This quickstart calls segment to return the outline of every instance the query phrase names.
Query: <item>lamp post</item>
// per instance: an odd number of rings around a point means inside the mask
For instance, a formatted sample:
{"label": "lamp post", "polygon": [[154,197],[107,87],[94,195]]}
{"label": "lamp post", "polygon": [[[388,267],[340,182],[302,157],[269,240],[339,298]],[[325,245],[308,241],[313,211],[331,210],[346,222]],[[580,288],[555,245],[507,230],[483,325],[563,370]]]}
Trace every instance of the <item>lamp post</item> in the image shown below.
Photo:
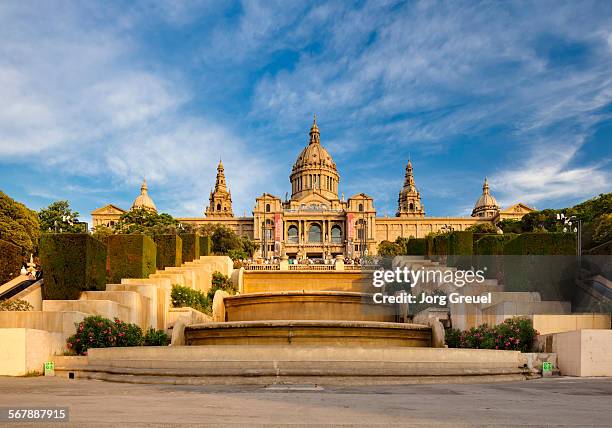
{"label": "lamp post", "polygon": [[563,232],[566,233],[571,232],[576,233],[576,254],[581,258],[581,220],[574,216],[566,217],[564,213],[557,213],[556,217],[558,221],[563,222]]}
{"label": "lamp post", "polygon": [[362,234],[360,242],[360,254],[361,264],[363,264],[367,255],[367,223],[365,206],[365,196],[362,196],[362,204],[363,208],[362,213]]}

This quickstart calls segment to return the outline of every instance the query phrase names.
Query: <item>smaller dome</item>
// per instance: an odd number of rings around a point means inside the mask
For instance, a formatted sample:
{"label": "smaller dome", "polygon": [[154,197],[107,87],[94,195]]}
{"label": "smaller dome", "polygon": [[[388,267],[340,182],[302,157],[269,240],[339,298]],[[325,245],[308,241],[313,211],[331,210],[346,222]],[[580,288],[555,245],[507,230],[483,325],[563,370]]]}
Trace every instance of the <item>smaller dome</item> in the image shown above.
{"label": "smaller dome", "polygon": [[157,210],[155,205],[153,201],[148,194],[148,187],[145,178],[141,187],[141,193],[137,196],[132,205],[132,209],[139,208],[143,208],[151,210],[156,212]]}
{"label": "smaller dome", "polygon": [[490,194],[487,178],[486,177],[483,186],[483,192],[477,201],[472,212],[472,216],[477,216],[478,213],[482,212],[499,211],[499,206],[494,196]]}

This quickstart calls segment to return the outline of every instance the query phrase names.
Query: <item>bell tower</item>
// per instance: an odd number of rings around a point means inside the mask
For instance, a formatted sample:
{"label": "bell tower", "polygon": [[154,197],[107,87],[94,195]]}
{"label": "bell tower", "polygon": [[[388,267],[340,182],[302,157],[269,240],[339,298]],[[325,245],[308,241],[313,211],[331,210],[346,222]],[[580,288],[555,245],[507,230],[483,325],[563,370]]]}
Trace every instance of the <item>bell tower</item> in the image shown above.
{"label": "bell tower", "polygon": [[220,159],[217,169],[216,181],[214,191],[211,191],[209,199],[209,205],[207,208],[205,213],[206,217],[233,217],[232,206],[231,193],[228,191],[224,171],[224,167]]}
{"label": "bell tower", "polygon": [[409,159],[406,169],[404,184],[402,189],[399,194],[398,201],[398,209],[395,217],[424,217],[425,213],[424,208],[421,202],[420,194],[416,187],[413,172],[411,160]]}

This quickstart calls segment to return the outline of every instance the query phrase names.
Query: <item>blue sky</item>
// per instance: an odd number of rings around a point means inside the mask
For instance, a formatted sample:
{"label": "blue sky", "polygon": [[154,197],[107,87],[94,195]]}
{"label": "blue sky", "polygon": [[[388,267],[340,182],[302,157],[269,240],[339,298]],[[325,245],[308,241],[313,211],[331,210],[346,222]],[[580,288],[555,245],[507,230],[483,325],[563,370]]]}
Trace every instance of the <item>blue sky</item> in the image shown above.
{"label": "blue sky", "polygon": [[480,194],[483,178],[488,175],[494,195],[503,206],[519,201],[541,208],[567,206],[612,189],[612,2],[458,2],[343,1],[323,2],[252,0],[241,2],[204,1],[166,2],[0,2],[0,189],[36,210],[58,199],[68,199],[87,221],[92,210],[111,202],[128,209],[145,175],[158,209],[179,216],[201,216],[214,183],[216,163],[222,157],[237,214],[251,213],[255,196],[265,191],[282,197],[290,188],[288,177],[294,160],[307,141],[313,113],[317,113],[322,142],[334,158],[341,175],[340,189],[348,196],[362,191],[373,196],[379,215],[394,214],[408,156],[412,157],[416,180],[428,215],[467,215]]}

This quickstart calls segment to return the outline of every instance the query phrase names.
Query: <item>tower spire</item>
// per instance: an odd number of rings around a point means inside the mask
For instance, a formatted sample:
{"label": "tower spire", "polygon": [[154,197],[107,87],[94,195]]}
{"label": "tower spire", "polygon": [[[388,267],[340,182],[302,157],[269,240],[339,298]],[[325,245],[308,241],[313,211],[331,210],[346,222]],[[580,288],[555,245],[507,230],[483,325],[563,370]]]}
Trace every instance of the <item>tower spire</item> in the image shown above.
{"label": "tower spire", "polygon": [[312,125],[309,133],[310,137],[310,144],[319,144],[320,142],[320,134],[319,129],[316,122],[316,112],[313,117],[313,123]]}
{"label": "tower spire", "polygon": [[406,168],[404,183],[402,189],[399,194],[398,201],[398,208],[396,216],[401,217],[422,217],[425,213],[421,202],[419,190],[416,187],[413,172],[413,168],[410,155]]}

